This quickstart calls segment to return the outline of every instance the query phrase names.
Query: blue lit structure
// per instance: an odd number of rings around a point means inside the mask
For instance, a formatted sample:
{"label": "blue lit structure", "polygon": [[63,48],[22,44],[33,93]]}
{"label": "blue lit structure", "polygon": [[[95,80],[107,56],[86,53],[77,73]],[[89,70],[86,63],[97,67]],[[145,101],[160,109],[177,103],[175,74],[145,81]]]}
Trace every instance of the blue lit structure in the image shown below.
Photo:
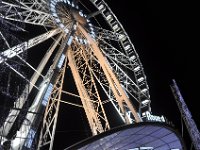
{"label": "blue lit structure", "polygon": [[192,143],[194,146],[196,150],[199,150],[200,148],[200,134],[196,125],[188,108],[182,96],[177,84],[175,80],[173,80],[173,84],[171,86],[172,91],[176,100],[178,106],[181,113],[181,115],[184,121],[187,128],[187,129],[192,141]]}
{"label": "blue lit structure", "polygon": [[183,140],[180,136],[179,133],[169,126],[163,123],[157,123],[153,122],[149,123],[145,122],[147,123],[138,123],[134,125],[128,125],[117,128],[114,129],[104,133],[85,140],[79,143],[65,149],[66,150],[103,150],[107,149],[112,150],[145,150],[186,150],[186,147],[184,145]]}

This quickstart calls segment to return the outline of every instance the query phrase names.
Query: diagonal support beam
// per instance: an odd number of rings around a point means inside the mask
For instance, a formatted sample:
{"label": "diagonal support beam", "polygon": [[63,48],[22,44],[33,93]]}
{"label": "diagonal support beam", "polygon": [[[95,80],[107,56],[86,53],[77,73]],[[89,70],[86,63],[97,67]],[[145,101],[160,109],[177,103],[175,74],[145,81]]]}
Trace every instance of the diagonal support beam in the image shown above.
{"label": "diagonal support beam", "polygon": [[27,84],[25,87],[25,88],[20,96],[16,101],[15,104],[15,108],[11,110],[10,110],[9,114],[6,119],[6,120],[0,129],[0,133],[5,136],[7,136],[11,129],[14,123],[17,118],[17,117],[20,112],[20,111],[24,105],[25,102],[27,97],[26,96],[28,93],[29,95],[33,88],[33,87],[38,79],[40,74],[41,74],[50,57],[60,42],[62,38],[62,35],[60,35],[56,40],[52,46],[49,49],[41,61],[36,70],[38,71],[34,73],[30,80],[30,83],[32,84]]}
{"label": "diagonal support beam", "polygon": [[35,46],[41,43],[57,34],[61,32],[60,29],[54,29],[52,30],[47,32],[41,35],[29,40],[29,41],[24,42],[13,47],[8,49],[3,52],[0,53],[0,64],[8,59],[12,58],[29,49],[30,48]]}
{"label": "diagonal support beam", "polygon": [[127,105],[131,112],[134,117],[135,121],[136,122],[140,122],[142,121],[138,115],[137,111],[134,107],[130,100],[127,96],[124,90],[119,81],[112,70],[110,66],[107,62],[108,62],[99,48],[97,44],[87,33],[84,28],[80,25],[79,24],[78,28],[89,42],[94,52],[94,53],[98,60],[100,60],[99,62],[102,67],[102,68],[111,87],[117,101],[118,102],[121,109],[125,116],[125,119],[127,124],[130,123],[130,122],[127,115],[124,106],[123,102],[124,103]]}
{"label": "diagonal support beam", "polygon": [[59,110],[60,103],[61,101],[62,89],[63,85],[66,66],[67,61],[65,61],[64,65],[60,72],[58,76],[50,97],[47,104],[43,120],[42,128],[41,129],[39,142],[38,147],[37,149],[39,150],[45,147],[48,147],[49,150],[52,150],[53,148],[53,144],[55,133],[57,121]]}
{"label": "diagonal support beam", "polygon": [[73,75],[78,92],[81,98],[82,103],[86,114],[91,131],[93,135],[96,135],[100,133],[104,132],[103,128],[99,120],[96,115],[95,111],[94,106],[91,101],[92,100],[84,100],[86,99],[90,99],[90,97],[88,93],[86,88],[84,86],[82,82],[82,80],[76,67],[75,59],[74,58],[73,53],[70,49],[68,52],[69,65]]}

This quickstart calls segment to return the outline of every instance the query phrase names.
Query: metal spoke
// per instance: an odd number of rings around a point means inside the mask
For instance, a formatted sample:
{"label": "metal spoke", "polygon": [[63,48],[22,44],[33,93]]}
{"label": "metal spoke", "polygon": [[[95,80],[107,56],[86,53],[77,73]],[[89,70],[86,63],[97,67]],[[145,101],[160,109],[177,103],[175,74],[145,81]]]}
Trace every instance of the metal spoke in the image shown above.
{"label": "metal spoke", "polygon": [[[0,35],[4,41],[7,47],[10,48],[9,44],[8,43],[8,42],[0,30]],[[1,59],[1,54],[0,56],[0,61]]]}
{"label": "metal spoke", "polygon": [[4,63],[12,70],[16,73],[23,79],[27,81],[29,83],[34,87],[37,89],[39,89],[36,85],[30,82],[27,78],[14,68],[6,62]]}
{"label": "metal spoke", "polygon": [[29,40],[26,42],[24,42],[13,47],[8,49],[3,52],[0,53],[0,64],[8,59],[12,58],[29,49],[32,47],[33,47],[41,43],[57,34],[61,32],[61,30],[59,29],[54,29],[52,30],[47,32],[41,35]]}

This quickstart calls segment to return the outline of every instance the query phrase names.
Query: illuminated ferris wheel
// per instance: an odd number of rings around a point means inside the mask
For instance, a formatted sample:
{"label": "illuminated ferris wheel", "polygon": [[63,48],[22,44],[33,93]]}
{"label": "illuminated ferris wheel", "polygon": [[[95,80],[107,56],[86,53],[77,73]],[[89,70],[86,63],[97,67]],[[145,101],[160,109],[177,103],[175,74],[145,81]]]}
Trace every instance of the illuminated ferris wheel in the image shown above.
{"label": "illuminated ferris wheel", "polygon": [[[10,141],[12,149],[32,148],[36,133],[40,135],[37,144],[38,149],[46,146],[52,150],[60,102],[75,106],[80,107],[84,110],[92,135],[96,135],[108,130],[113,126],[108,115],[110,111],[114,111],[125,125],[144,121],[144,112],[151,112],[149,91],[142,65],[138,55],[129,37],[121,24],[104,0],[10,0],[2,0],[0,7],[0,20],[16,26],[18,36],[22,35],[22,38],[13,44],[9,44],[15,36],[7,37],[6,32],[0,31],[1,44],[7,45],[0,51],[0,65],[7,69],[1,72],[6,82],[0,86],[5,87],[4,96],[12,97],[13,103],[1,125],[1,144]],[[74,80],[76,91],[75,93],[64,90],[64,86],[68,84],[70,80]],[[62,99],[63,94],[77,98],[78,104],[68,99]],[[5,93],[14,89],[18,89],[14,95]],[[66,77],[67,70],[70,70],[73,78]],[[10,79],[11,74],[15,74],[15,80]],[[16,130],[14,130],[16,122],[20,122]],[[16,64],[20,64],[20,69],[16,68]],[[25,53],[28,58],[24,57]]]}

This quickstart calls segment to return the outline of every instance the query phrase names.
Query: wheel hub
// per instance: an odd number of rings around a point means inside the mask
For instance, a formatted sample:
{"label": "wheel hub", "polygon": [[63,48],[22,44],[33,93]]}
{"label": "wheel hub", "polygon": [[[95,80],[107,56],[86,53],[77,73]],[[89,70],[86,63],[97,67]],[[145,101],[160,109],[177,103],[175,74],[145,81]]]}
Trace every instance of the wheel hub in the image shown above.
{"label": "wheel hub", "polygon": [[[68,0],[51,0],[50,3],[50,11],[57,26],[63,30],[66,34],[68,34],[70,29],[69,30],[70,25],[72,25],[76,22],[77,22],[83,26],[87,27],[89,22],[90,22],[86,17],[82,10],[80,10],[78,5],[75,5],[73,1],[71,2]],[[91,31],[91,28],[90,29]]]}

